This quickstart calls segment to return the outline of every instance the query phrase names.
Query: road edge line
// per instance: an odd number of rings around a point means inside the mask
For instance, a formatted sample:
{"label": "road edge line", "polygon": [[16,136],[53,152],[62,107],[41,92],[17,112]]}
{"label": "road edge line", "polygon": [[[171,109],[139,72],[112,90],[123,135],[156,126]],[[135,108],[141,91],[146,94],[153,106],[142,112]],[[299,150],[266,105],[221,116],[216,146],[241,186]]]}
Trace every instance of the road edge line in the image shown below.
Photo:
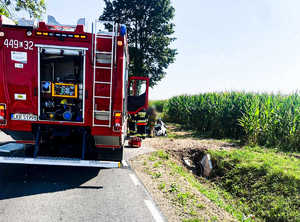
{"label": "road edge line", "polygon": [[141,181],[136,172],[135,169],[132,168],[130,164],[130,160],[127,160],[128,166],[128,168],[127,169],[131,171],[134,176],[135,174],[135,176],[138,180],[140,184],[140,186],[144,191],[148,199],[149,202],[150,200],[152,204],[156,210],[159,215],[161,220],[158,222],[163,221],[161,222],[166,222],[168,221],[165,216],[166,215],[163,215],[160,209],[156,203],[153,199],[152,195],[151,194],[147,189],[144,183]]}
{"label": "road edge line", "polygon": [[141,184],[139,180],[135,174],[129,173],[129,175],[135,186],[137,186]]}
{"label": "road edge line", "polygon": [[151,213],[153,217],[156,222],[164,222],[164,219],[162,217],[160,212],[155,205],[152,200],[144,200],[145,204]]}

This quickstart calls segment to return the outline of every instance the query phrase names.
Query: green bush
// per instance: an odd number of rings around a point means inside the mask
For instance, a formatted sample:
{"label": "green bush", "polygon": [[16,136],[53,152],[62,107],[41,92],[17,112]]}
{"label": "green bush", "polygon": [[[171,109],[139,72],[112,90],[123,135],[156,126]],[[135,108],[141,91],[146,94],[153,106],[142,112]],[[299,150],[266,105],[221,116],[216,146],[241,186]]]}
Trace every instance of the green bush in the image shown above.
{"label": "green bush", "polygon": [[170,122],[182,124],[197,131],[203,135],[216,138],[229,138],[240,139],[251,144],[255,144],[272,147],[279,147],[288,151],[300,151],[300,96],[296,94],[285,96],[283,95],[246,93],[240,92],[225,92],[221,93],[207,93],[191,96],[184,95],[171,98],[164,104],[164,114]]}
{"label": "green bush", "polygon": [[164,105],[166,104],[167,100],[154,100],[156,101],[151,101],[149,102],[149,106],[155,106],[155,107],[157,111],[158,112],[163,112]]}

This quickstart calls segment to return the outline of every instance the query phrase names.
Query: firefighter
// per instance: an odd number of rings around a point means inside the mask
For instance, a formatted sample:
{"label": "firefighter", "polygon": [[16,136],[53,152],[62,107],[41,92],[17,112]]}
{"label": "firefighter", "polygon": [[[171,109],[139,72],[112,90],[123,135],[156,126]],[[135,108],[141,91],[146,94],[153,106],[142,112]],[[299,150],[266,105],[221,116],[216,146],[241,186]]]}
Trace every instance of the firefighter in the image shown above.
{"label": "firefighter", "polygon": [[130,114],[132,115],[129,115],[128,122],[129,134],[130,136],[134,136],[137,132],[136,122],[136,118],[134,114]]}
{"label": "firefighter", "polygon": [[147,118],[147,114],[145,110],[143,110],[139,112],[138,111],[136,119],[137,123],[136,121],[137,129],[137,136],[143,138],[145,138],[147,136],[146,131],[147,122],[148,122]]}
{"label": "firefighter", "polygon": [[155,128],[155,126],[157,115],[156,111],[154,106],[153,106],[149,108],[148,113],[148,121],[149,133],[149,137],[152,137],[150,138],[154,137],[155,133],[154,134]]}

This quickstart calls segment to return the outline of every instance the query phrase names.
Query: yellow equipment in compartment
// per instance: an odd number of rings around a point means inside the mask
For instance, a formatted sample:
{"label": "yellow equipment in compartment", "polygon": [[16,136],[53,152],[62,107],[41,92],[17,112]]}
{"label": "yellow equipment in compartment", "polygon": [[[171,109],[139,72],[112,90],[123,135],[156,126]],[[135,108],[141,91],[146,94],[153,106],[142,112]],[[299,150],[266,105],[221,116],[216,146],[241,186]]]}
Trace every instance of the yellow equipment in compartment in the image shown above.
{"label": "yellow equipment in compartment", "polygon": [[[52,95],[53,97],[70,98],[77,98],[78,96],[78,85],[74,84],[62,83],[52,83]],[[71,93],[75,95],[73,95],[57,94],[56,87],[66,87],[66,88],[70,87],[73,86],[74,88],[74,93]]]}

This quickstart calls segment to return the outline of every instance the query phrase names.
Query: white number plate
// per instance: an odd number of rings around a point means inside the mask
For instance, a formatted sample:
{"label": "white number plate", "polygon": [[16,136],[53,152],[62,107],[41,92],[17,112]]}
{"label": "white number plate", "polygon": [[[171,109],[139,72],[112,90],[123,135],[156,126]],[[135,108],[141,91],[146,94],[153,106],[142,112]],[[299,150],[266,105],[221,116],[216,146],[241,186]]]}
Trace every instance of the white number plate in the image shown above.
{"label": "white number plate", "polygon": [[34,42],[32,41],[21,41],[13,39],[5,39],[4,44],[7,48],[17,49],[32,50],[33,50],[34,44]]}
{"label": "white number plate", "polygon": [[11,119],[13,120],[17,120],[32,121],[37,121],[37,115],[29,114],[21,114],[15,113],[17,114],[11,114]]}

